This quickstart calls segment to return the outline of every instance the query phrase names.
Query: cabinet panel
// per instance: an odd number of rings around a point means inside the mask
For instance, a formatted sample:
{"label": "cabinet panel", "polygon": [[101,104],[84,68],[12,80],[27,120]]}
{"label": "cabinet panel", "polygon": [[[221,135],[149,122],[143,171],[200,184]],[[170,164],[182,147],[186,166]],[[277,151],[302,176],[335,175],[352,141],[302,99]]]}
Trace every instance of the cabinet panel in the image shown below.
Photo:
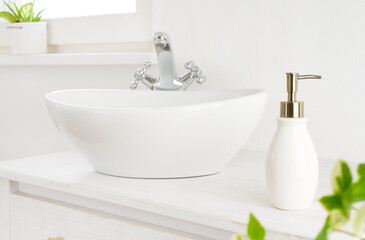
{"label": "cabinet panel", "polygon": [[9,222],[10,218],[10,211],[9,207],[10,205],[9,200],[10,190],[11,192],[10,185],[10,181],[5,179],[0,178],[0,239],[9,240],[10,240],[9,231],[10,226]]}
{"label": "cabinet panel", "polygon": [[27,196],[26,194],[19,193],[10,195],[11,205],[11,240],[46,240],[50,238],[62,237],[65,240],[102,240],[121,239],[126,240],[131,239],[135,240],[168,239],[174,240],[191,239],[197,239],[183,233],[156,226],[135,221],[92,210],[33,196]]}

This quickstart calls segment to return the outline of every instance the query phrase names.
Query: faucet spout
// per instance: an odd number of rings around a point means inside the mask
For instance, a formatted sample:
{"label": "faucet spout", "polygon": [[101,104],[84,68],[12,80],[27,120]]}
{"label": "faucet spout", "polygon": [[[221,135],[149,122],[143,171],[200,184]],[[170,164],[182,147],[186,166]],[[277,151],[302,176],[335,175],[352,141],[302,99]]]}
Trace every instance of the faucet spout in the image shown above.
{"label": "faucet spout", "polygon": [[159,90],[177,90],[183,87],[183,83],[179,79],[176,72],[176,66],[170,39],[166,33],[162,32],[156,32],[154,36],[154,45],[157,56],[158,68],[160,76],[154,87]]}

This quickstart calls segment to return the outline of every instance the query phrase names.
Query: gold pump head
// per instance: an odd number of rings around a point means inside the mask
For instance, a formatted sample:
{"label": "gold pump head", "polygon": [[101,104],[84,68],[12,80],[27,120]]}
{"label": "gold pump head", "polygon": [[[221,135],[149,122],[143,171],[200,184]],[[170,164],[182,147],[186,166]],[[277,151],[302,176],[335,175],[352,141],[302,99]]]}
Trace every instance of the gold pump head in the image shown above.
{"label": "gold pump head", "polygon": [[282,102],[281,101],[280,108],[280,117],[285,118],[303,118],[304,116],[304,102],[298,102],[296,98],[296,94],[298,91],[298,80],[309,79],[321,79],[321,76],[317,75],[299,75],[299,73],[286,73],[287,77],[287,85],[288,101]]}

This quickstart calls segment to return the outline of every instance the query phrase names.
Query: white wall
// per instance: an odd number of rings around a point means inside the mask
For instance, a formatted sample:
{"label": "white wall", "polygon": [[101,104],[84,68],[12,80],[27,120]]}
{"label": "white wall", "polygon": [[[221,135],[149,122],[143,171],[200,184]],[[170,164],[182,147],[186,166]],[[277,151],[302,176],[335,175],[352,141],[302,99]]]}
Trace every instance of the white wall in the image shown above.
{"label": "white wall", "polygon": [[[179,73],[183,72],[183,62],[192,59],[203,69],[209,78],[205,86],[192,85],[193,89],[264,88],[269,92],[268,104],[263,120],[245,148],[257,150],[266,150],[276,127],[275,119],[279,114],[279,102],[285,99],[285,72],[292,71],[303,73],[322,74],[323,80],[311,80],[300,83],[299,98],[305,101],[305,113],[309,120],[309,130],[317,147],[320,156],[334,158],[342,157],[350,161],[365,161],[365,103],[362,96],[365,91],[365,1],[360,0],[174,0],[154,0],[154,29],[169,32],[173,42]],[[0,160],[61,150],[67,148],[50,121],[44,105],[44,94],[49,90],[68,88],[127,88],[136,66],[101,67],[0,67]]]}
{"label": "white wall", "polygon": [[300,82],[298,98],[305,101],[305,114],[309,121],[309,129],[321,157],[337,158],[342,157],[349,161],[365,161],[365,102],[363,98],[365,88],[365,1],[360,0],[223,0],[154,0],[154,29],[168,32],[173,41],[177,62],[181,68],[185,60],[192,59],[203,69],[208,77],[206,89],[235,88],[266,88],[269,93],[268,105],[263,120],[245,148],[266,151],[276,128],[276,118],[279,114],[279,102],[286,99],[285,72],[297,72],[305,74],[321,74],[324,80],[311,80]]}

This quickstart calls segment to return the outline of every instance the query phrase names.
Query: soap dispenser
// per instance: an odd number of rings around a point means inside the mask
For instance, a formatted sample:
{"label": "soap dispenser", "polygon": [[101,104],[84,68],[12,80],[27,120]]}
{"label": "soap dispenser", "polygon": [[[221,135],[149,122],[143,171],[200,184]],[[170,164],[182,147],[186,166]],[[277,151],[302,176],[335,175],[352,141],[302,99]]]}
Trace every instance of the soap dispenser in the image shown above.
{"label": "soap dispenser", "polygon": [[277,119],[278,126],[269,149],[266,162],[266,183],[273,205],[277,208],[285,210],[303,210],[308,208],[311,204],[315,196],[318,182],[318,160],[316,150],[307,129],[307,120],[304,116],[304,102],[297,101],[296,96],[298,89],[298,80],[311,79],[321,79],[321,76],[315,75],[300,75],[297,73],[286,73],[287,79],[287,84],[288,100],[280,103],[280,118]]}

